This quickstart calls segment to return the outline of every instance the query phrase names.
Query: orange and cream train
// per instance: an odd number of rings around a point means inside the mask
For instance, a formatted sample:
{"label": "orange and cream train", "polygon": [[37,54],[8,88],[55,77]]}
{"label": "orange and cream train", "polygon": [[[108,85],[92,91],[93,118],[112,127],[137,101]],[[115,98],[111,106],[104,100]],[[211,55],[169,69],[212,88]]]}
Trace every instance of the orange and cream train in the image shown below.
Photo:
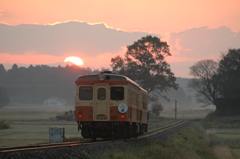
{"label": "orange and cream train", "polygon": [[148,93],[136,83],[127,77],[122,75],[115,74],[110,71],[105,71],[98,74],[92,75],[82,75],[77,78],[75,82],[76,84],[75,111],[75,117],[78,124],[78,130],[81,130],[81,134],[83,138],[89,138],[94,141],[98,138],[102,138],[107,140],[112,139],[125,139],[133,137],[136,137],[141,134],[147,132],[149,115],[147,108]]}

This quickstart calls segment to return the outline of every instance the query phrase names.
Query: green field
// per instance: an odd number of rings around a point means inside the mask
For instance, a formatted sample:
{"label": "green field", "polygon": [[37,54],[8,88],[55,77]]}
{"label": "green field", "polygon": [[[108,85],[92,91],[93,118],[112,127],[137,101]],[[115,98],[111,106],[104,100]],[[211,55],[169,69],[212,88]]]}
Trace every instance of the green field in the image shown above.
{"label": "green field", "polygon": [[56,107],[58,106],[48,106],[38,105],[34,106],[30,105],[12,105],[1,108],[0,109],[0,121],[5,120],[44,120],[48,120],[51,118],[55,117],[56,115],[63,114],[65,111],[74,110],[74,106],[65,106],[67,107],[62,106]]}
{"label": "green field", "polygon": [[[176,115],[177,119],[188,119],[199,118],[203,118],[209,113],[214,111],[214,109],[200,109],[196,110],[192,109],[194,110],[178,110]],[[175,118],[175,111],[173,110],[163,110],[162,114],[161,112],[160,115],[161,117],[170,118]]]}
{"label": "green field", "polygon": [[[49,128],[57,126],[64,127],[65,129],[65,138],[77,137],[81,137],[80,133],[77,129],[77,123],[74,121],[57,121],[53,119],[58,115],[61,115],[70,110],[74,110],[74,106],[62,107],[49,107],[38,105],[40,106],[24,105],[13,105],[1,108],[0,109],[0,121],[4,121],[10,124],[11,129],[6,129],[0,130],[0,146],[15,146],[32,144],[43,143],[49,143]],[[152,117],[149,122],[156,123],[161,123],[160,126],[168,124],[174,122],[174,111],[163,111],[160,115],[160,117]],[[178,119],[191,118],[203,118],[207,115],[210,110],[196,110],[192,111],[179,111],[177,117]],[[165,117],[168,120],[164,120]]]}
{"label": "green field", "polygon": [[11,129],[6,129],[0,130],[0,146],[16,146],[32,144],[43,143],[49,143],[49,128],[58,126],[65,128],[65,137],[79,137],[81,136],[77,129],[77,123],[74,121],[58,121],[54,120],[55,116],[58,115],[64,114],[64,112],[75,109],[72,107],[53,107],[39,106],[22,105],[18,106],[11,106],[5,107],[0,109],[0,121],[4,121],[10,125]]}
{"label": "green field", "polygon": [[15,146],[32,144],[43,143],[48,143],[49,141],[49,128],[51,127],[60,126],[65,128],[65,137],[81,137],[80,133],[77,130],[77,124],[70,124],[64,125],[60,122],[53,124],[48,125],[44,124],[44,125],[37,123],[34,124],[34,122],[30,124],[10,124],[11,128],[12,129],[8,129],[0,130],[0,146]]}
{"label": "green field", "polygon": [[[207,117],[204,121],[206,128],[207,126],[206,133],[209,137],[210,135],[211,141],[211,145],[214,147],[224,147],[227,149],[237,157],[235,158],[240,158],[240,117],[238,116],[228,116],[218,117],[213,114],[215,113],[213,113]],[[217,152],[221,153],[225,151],[224,150],[220,150]]]}

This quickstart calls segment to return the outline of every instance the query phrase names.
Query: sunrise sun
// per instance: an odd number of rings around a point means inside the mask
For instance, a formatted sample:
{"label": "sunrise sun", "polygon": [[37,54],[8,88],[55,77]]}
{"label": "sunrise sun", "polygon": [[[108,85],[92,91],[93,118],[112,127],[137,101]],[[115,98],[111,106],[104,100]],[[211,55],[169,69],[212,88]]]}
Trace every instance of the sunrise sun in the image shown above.
{"label": "sunrise sun", "polygon": [[66,62],[70,62],[74,63],[74,64],[79,66],[83,65],[83,62],[81,58],[73,56],[69,57],[68,57],[63,61]]}

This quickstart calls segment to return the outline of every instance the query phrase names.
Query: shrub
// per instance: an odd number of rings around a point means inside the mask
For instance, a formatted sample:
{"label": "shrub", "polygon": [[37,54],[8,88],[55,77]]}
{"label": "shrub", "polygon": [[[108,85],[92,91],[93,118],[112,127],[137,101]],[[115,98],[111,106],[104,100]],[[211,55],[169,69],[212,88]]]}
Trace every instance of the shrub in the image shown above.
{"label": "shrub", "polygon": [[83,141],[86,140],[81,137],[64,137],[64,141],[67,142],[79,141]]}
{"label": "shrub", "polygon": [[90,159],[90,157],[86,152],[78,151],[78,153],[82,159]]}
{"label": "shrub", "polygon": [[9,123],[7,123],[4,121],[0,121],[0,129],[9,129],[10,127]]}
{"label": "shrub", "polygon": [[161,111],[162,113],[163,107],[162,105],[158,103],[154,103],[152,106],[152,113],[157,116],[161,115],[160,114]]}
{"label": "shrub", "polygon": [[217,127],[217,126],[216,122],[205,122],[204,124],[204,128],[208,129],[209,128],[213,128]]}
{"label": "shrub", "polygon": [[70,121],[75,119],[75,115],[74,111],[70,110],[71,111],[66,111],[63,115],[59,115],[55,117],[57,121],[58,120],[63,120]]}

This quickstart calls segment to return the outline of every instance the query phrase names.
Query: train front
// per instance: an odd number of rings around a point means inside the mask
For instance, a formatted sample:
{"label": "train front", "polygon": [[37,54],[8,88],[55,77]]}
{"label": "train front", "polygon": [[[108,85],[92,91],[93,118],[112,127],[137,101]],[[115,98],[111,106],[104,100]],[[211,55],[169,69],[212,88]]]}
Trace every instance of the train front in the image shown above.
{"label": "train front", "polygon": [[103,72],[95,75],[87,75],[79,76],[75,82],[76,84],[75,109],[75,118],[78,123],[78,127],[81,131],[82,136],[85,138],[91,138],[94,142],[98,137],[106,139],[115,138],[122,135],[119,129],[123,129],[129,119],[128,107],[127,92],[128,91],[127,86],[128,82],[125,76],[117,75],[110,72]]}

